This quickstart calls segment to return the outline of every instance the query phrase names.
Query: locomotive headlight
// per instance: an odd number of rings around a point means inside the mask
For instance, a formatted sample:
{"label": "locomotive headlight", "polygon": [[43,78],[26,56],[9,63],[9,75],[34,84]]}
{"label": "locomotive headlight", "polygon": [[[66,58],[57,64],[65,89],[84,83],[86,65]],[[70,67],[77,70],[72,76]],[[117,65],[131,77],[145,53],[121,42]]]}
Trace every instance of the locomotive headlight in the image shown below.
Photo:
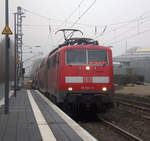
{"label": "locomotive headlight", "polygon": [[68,87],[68,91],[72,91],[72,87]]}
{"label": "locomotive headlight", "polygon": [[86,66],[86,70],[90,70],[90,66]]}
{"label": "locomotive headlight", "polygon": [[104,86],[102,89],[103,92],[106,92],[107,90],[106,86],[105,88]]}

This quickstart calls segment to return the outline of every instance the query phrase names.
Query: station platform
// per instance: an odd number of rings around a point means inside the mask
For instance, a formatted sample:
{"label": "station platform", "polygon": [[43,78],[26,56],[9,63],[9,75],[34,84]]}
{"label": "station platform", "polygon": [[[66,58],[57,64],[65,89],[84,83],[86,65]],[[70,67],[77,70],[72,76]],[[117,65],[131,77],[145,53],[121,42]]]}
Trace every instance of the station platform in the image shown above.
{"label": "station platform", "polygon": [[96,141],[96,139],[69,117],[55,105],[45,97],[38,91],[30,90],[19,90],[21,91],[17,91],[17,95],[15,98],[13,95],[10,99],[9,110],[9,114],[4,114],[4,106],[1,106],[0,111],[0,141]]}

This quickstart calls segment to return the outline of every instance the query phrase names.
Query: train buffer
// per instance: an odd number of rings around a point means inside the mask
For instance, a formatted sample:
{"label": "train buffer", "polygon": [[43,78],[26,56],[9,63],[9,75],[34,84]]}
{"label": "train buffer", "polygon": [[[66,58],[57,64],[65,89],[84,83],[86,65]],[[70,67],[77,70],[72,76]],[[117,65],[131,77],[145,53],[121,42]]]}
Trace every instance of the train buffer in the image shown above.
{"label": "train buffer", "polygon": [[4,112],[3,105],[0,109],[0,141],[96,141],[96,139],[69,117],[63,112],[55,105],[45,97],[38,91],[30,90],[19,90],[21,91],[17,91],[17,95],[16,97],[12,96],[10,99],[9,110],[9,114],[4,114]]}

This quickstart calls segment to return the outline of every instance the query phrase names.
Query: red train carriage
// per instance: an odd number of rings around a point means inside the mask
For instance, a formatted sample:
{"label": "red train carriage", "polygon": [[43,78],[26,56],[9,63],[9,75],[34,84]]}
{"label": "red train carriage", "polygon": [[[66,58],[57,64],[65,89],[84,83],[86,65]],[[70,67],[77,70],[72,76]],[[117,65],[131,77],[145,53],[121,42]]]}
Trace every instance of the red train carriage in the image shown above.
{"label": "red train carriage", "polygon": [[40,65],[38,69],[38,87],[41,92],[46,93],[47,91],[47,67],[46,62],[47,58],[43,58]]}
{"label": "red train carriage", "polygon": [[39,77],[38,79],[39,75],[39,72],[38,74],[39,67],[37,67],[35,71],[34,73],[33,71],[32,78],[32,88],[34,89],[38,89],[39,87]]}
{"label": "red train carriage", "polygon": [[112,101],[111,96],[112,98],[114,90],[113,83],[113,74],[112,57],[112,53],[110,48],[101,46],[98,46],[96,42],[91,39],[83,38],[71,38],[66,43],[62,45],[50,54],[47,61],[48,71],[47,75],[48,81],[48,92],[50,95],[51,99],[57,103],[61,104],[66,103],[70,105],[76,109],[78,107],[87,108],[95,107],[91,109],[100,110],[105,107],[112,106]]}
{"label": "red train carriage", "polygon": [[83,110],[83,109],[90,110],[97,112],[104,110],[104,109],[112,107],[113,104],[112,97],[114,93],[113,80],[112,52],[110,48],[101,46],[98,45],[98,42],[88,38],[71,38],[65,39],[66,41],[61,45],[50,53],[45,64],[44,71],[43,69],[44,74],[40,70],[39,76],[41,77],[40,82],[43,77],[43,81],[45,79],[44,87],[48,95],[52,101],[60,105],[68,105],[74,110],[79,112]]}
{"label": "red train carriage", "polygon": [[47,66],[46,62],[47,60],[47,56],[45,59],[44,57],[38,65],[37,63],[37,67],[35,71],[33,72],[32,77],[32,87],[36,89],[39,89],[42,93],[46,93],[47,91]]}

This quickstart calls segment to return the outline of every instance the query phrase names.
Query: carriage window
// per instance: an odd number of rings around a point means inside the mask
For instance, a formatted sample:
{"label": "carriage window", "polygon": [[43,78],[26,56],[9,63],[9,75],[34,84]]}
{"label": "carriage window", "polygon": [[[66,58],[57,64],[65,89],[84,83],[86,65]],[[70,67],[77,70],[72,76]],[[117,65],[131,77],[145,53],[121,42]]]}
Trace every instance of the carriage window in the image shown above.
{"label": "carriage window", "polygon": [[52,65],[51,64],[52,60],[51,62],[51,58],[49,58],[48,61],[48,68],[51,68]]}
{"label": "carriage window", "polygon": [[79,49],[81,50],[75,49],[69,49],[71,50],[67,50],[67,54],[66,61],[68,65],[85,65],[86,63],[86,50],[83,50]]}
{"label": "carriage window", "polygon": [[60,58],[60,52],[58,52],[57,59],[56,63],[59,64]]}
{"label": "carriage window", "polygon": [[88,50],[88,64],[90,64],[93,65],[91,64],[98,65],[107,64],[107,51],[103,50]]}
{"label": "carriage window", "polygon": [[55,55],[48,59],[48,68],[56,67],[56,53]]}
{"label": "carriage window", "polygon": [[52,58],[52,67],[56,67],[56,53]]}

